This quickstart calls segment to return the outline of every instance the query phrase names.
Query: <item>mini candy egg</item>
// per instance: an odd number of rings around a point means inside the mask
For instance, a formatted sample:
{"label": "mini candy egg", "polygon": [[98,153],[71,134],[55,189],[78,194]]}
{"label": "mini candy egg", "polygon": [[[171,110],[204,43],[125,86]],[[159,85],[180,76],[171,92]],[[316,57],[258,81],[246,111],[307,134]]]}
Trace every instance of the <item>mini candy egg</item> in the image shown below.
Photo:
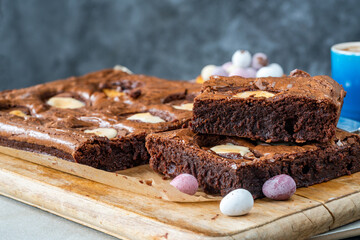
{"label": "mini candy egg", "polygon": [[203,80],[204,81],[208,81],[211,75],[213,75],[214,69],[217,67],[214,65],[206,65],[201,71],[201,76]]}
{"label": "mini candy egg", "polygon": [[227,62],[223,64],[222,67],[224,69],[228,72],[230,72],[231,69],[233,65],[232,62]]}
{"label": "mini candy egg", "polygon": [[292,177],[289,177],[291,176],[285,174],[281,174],[273,177],[267,180],[264,184],[262,188],[262,190],[265,196],[271,199],[276,200],[286,200],[288,199],[295,193],[296,189],[296,184]]}
{"label": "mini candy egg", "polygon": [[283,70],[279,64],[274,63],[264,67],[260,68],[257,73],[256,76],[257,77],[281,77],[283,74],[284,73]]}
{"label": "mini candy egg", "polygon": [[191,174],[183,173],[174,178],[170,183],[173,186],[182,192],[190,195],[194,195],[197,191],[198,187],[198,182],[196,178],[192,175]]}
{"label": "mini candy egg", "polygon": [[251,55],[248,51],[244,50],[238,50],[233,54],[232,58],[232,62],[234,66],[241,68],[246,68],[250,66],[251,62]]}
{"label": "mini candy egg", "polygon": [[204,82],[200,74],[195,80],[196,83],[202,84]]}
{"label": "mini candy egg", "polygon": [[239,68],[232,64],[232,65],[227,67],[227,69],[226,69],[229,74],[237,69],[239,69]]}
{"label": "mini candy egg", "polygon": [[283,69],[280,65],[276,63],[271,63],[273,64],[268,65],[268,67],[272,68],[274,71],[278,73],[277,76],[278,74],[280,78],[284,73]]}
{"label": "mini candy egg", "polygon": [[228,72],[222,67],[217,67],[215,68],[214,68],[212,76],[213,75],[224,76],[228,76]]}
{"label": "mini candy egg", "polygon": [[259,69],[263,67],[268,65],[268,60],[267,56],[263,53],[257,53],[253,55],[252,62],[252,67],[255,69]]}
{"label": "mini candy egg", "polygon": [[248,190],[240,188],[232,191],[223,198],[220,203],[220,211],[224,214],[230,216],[238,216],[247,214],[252,208],[254,204],[253,196],[251,194]]}
{"label": "mini candy egg", "polygon": [[253,68],[246,68],[247,76],[247,78],[255,78],[256,76],[257,71]]}
{"label": "mini candy egg", "polygon": [[237,76],[246,77],[247,75],[247,70],[244,68],[236,68],[232,70],[229,74],[229,76]]}
{"label": "mini candy egg", "polygon": [[254,69],[250,68],[236,68],[231,72],[230,72],[229,76],[240,76],[246,78],[255,78],[256,76],[256,71]]}

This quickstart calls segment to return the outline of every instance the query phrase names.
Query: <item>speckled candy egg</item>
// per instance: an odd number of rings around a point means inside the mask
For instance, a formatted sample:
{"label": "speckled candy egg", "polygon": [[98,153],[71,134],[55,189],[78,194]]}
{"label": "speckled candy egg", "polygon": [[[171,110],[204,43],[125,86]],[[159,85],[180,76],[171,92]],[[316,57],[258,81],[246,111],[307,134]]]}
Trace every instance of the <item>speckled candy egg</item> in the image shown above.
{"label": "speckled candy egg", "polygon": [[284,174],[282,174],[273,177],[267,180],[264,184],[262,188],[262,190],[265,196],[271,199],[276,200],[286,200],[288,199],[295,193],[296,189],[296,184],[293,178],[288,175]]}
{"label": "speckled candy egg", "polygon": [[220,203],[220,211],[224,214],[230,216],[237,216],[244,215],[250,212],[254,204],[253,196],[251,194],[248,190],[244,189],[237,189],[232,191],[223,198]]}
{"label": "speckled candy egg", "polygon": [[228,72],[222,67],[221,67],[217,66],[219,67],[214,68],[212,75],[224,76],[228,76]]}
{"label": "speckled candy egg", "polygon": [[256,53],[253,55],[252,62],[252,67],[255,69],[259,69],[263,67],[268,65],[268,60],[267,56],[263,53]]}
{"label": "speckled candy egg", "polygon": [[223,64],[222,67],[224,69],[228,72],[230,72],[233,66],[232,62],[227,62]]}
{"label": "speckled candy egg", "polygon": [[238,50],[233,54],[232,58],[232,62],[234,66],[241,68],[246,68],[250,66],[252,58],[251,59],[251,55],[248,51],[244,50]]}
{"label": "speckled candy egg", "polygon": [[256,76],[256,70],[251,68],[237,68],[233,69],[230,73],[229,76],[240,76],[246,78],[255,78]]}
{"label": "speckled candy egg", "polygon": [[234,68],[229,74],[229,76],[237,76],[246,77],[247,75],[247,70],[244,68]]}
{"label": "speckled candy egg", "polygon": [[246,70],[247,74],[247,77],[250,78],[255,78],[256,76],[257,71],[255,69],[251,68],[247,68]]}
{"label": "speckled candy egg", "polygon": [[197,191],[198,187],[198,182],[196,178],[192,175],[191,174],[183,173],[174,178],[170,183],[173,186],[182,192],[190,195],[194,195]]}

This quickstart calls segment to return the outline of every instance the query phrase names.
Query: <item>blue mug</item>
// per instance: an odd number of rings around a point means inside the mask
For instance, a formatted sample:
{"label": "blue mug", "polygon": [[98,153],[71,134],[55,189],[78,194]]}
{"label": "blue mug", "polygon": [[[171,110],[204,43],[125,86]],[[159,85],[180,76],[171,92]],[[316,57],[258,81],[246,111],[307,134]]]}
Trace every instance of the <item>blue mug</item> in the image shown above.
{"label": "blue mug", "polygon": [[360,121],[360,42],[349,42],[337,44],[331,47],[331,64],[332,78],[342,85],[347,93],[344,102],[341,114],[342,117],[345,117]]}

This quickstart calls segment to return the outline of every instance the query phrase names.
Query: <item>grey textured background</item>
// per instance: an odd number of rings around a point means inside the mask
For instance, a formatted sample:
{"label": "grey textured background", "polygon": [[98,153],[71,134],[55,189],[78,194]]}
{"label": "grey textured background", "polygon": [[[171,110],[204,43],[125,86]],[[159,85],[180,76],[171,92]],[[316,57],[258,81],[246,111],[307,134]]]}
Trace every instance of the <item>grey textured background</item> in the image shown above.
{"label": "grey textured background", "polygon": [[20,88],[73,75],[78,75],[119,64],[125,65],[135,72],[173,79],[187,79],[194,78],[205,64],[221,64],[229,60],[236,49],[247,49],[253,52],[262,51],[268,54],[271,62],[278,62],[288,72],[295,68],[300,68],[308,71],[312,74],[330,74],[330,46],[338,42],[360,40],[360,1],[355,0],[339,1],[329,0],[283,1],[279,0],[265,1],[249,1],[171,0],[65,0],[59,1],[37,0],[0,0],[0,89]]}

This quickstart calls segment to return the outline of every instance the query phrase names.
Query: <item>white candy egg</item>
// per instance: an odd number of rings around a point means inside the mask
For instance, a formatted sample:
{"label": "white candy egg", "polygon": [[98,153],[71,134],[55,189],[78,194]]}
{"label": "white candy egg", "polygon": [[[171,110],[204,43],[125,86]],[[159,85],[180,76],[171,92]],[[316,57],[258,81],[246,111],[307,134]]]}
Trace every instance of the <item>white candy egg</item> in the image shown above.
{"label": "white candy egg", "polygon": [[265,67],[260,68],[257,73],[256,76],[257,77],[281,77],[284,73],[282,67],[278,64],[276,62]]}
{"label": "white candy egg", "polygon": [[201,76],[204,81],[208,81],[211,75],[213,75],[213,73],[215,69],[218,66],[212,65],[206,65],[201,71]]}
{"label": "white candy egg", "polygon": [[251,55],[248,51],[244,50],[238,50],[233,54],[232,58],[232,62],[234,66],[241,68],[246,68],[250,66],[252,59]]}
{"label": "white candy egg", "polygon": [[272,69],[268,67],[264,67],[260,68],[257,72],[256,76],[257,78],[262,77],[269,77],[274,75],[274,73],[273,69]]}
{"label": "white candy egg", "polygon": [[251,194],[248,190],[240,188],[232,191],[223,198],[220,203],[220,211],[224,214],[230,216],[237,216],[244,215],[250,212],[254,204],[253,196]]}
{"label": "white candy egg", "polygon": [[284,73],[283,69],[280,65],[276,63],[273,63],[267,66],[271,68],[278,73],[276,74],[279,75],[280,78]]}

